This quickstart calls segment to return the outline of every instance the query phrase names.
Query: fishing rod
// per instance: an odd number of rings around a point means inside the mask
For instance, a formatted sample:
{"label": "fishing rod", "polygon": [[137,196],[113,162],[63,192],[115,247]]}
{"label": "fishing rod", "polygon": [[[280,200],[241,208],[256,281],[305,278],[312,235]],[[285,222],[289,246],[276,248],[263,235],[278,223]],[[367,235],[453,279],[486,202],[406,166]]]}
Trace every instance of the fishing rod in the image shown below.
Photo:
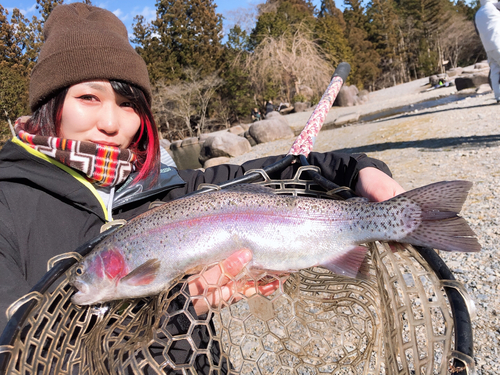
{"label": "fishing rod", "polygon": [[[350,65],[345,62],[341,62],[337,67],[326,90],[311,115],[303,129],[296,139],[287,155],[282,159],[262,169],[269,175],[281,171],[290,165],[298,161],[303,165],[309,165],[306,158],[312,150],[315,139],[320,131],[328,113],[340,91],[350,72]],[[219,188],[226,188],[238,184],[255,182],[263,176],[258,172],[250,172],[245,175],[223,183],[204,187],[190,194],[195,194],[207,192]],[[339,186],[329,181],[316,172],[309,171],[311,177],[314,175],[321,187],[325,187],[326,181],[328,181],[328,190],[339,189]]]}

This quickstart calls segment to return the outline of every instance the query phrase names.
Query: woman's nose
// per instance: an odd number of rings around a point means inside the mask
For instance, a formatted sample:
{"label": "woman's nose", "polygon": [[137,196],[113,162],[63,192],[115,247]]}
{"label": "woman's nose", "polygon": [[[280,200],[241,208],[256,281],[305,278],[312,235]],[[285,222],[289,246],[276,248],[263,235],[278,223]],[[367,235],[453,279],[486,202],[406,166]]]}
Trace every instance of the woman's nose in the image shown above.
{"label": "woman's nose", "polygon": [[117,133],[119,129],[119,118],[117,108],[113,105],[108,105],[103,108],[100,115],[97,126],[99,130],[103,132],[108,135],[113,135]]}

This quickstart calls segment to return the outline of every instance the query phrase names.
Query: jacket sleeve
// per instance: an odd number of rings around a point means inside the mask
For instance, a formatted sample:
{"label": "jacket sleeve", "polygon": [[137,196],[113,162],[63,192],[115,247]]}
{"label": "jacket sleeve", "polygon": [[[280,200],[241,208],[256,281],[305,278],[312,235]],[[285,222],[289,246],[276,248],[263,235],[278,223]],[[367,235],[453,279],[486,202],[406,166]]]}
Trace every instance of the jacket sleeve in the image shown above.
{"label": "jacket sleeve", "polygon": [[0,335],[7,323],[6,310],[13,302],[29,292],[30,288],[23,274],[20,254],[18,253],[15,239],[8,221],[9,215],[4,215],[5,211],[0,205]]}
{"label": "jacket sleeve", "polygon": [[[318,166],[321,170],[322,175],[326,178],[340,186],[346,186],[354,189],[357,182],[359,170],[368,167],[374,167],[391,176],[389,168],[381,161],[368,157],[364,154],[350,154],[333,152],[323,153],[313,153],[309,155],[308,160],[311,165]],[[262,169],[284,158],[284,155],[256,159],[245,163],[240,166],[236,165],[226,164],[209,168],[205,170],[183,170],[179,171],[179,175],[187,183],[183,186],[172,190],[167,194],[167,200],[179,198],[188,193],[195,191],[199,185],[203,183],[216,184],[224,182],[244,175],[245,172],[254,169]],[[292,178],[300,165],[296,163],[279,172],[269,176],[273,179],[285,179]]]}

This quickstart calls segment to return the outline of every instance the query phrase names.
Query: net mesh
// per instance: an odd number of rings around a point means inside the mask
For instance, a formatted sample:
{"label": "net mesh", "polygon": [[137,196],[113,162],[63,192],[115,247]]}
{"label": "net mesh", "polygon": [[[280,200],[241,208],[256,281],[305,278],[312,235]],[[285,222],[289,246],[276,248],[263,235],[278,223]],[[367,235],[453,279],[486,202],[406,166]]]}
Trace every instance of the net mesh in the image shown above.
{"label": "net mesh", "polygon": [[[222,300],[203,314],[197,314],[193,305],[207,300],[210,292],[220,287],[204,280],[202,271],[199,277],[206,287],[199,296],[189,295],[187,277],[176,279],[170,288],[158,296],[94,306],[76,306],[69,299],[75,291],[68,283],[69,270],[50,291],[43,294],[23,325],[13,346],[0,347],[0,351],[10,353],[6,374],[13,374],[262,374],[446,374],[455,371],[451,361],[454,356],[454,328],[450,304],[440,281],[413,246],[375,242],[369,244],[370,279],[356,280],[336,275],[318,266],[288,275],[255,274],[246,269],[232,280],[235,290],[250,279],[257,285],[277,280],[279,288],[268,297],[258,293],[248,298],[237,291],[229,301]],[[298,174],[294,179],[283,181],[265,180],[262,184],[272,187],[280,194],[306,195],[329,199],[335,198]],[[468,365],[469,374],[473,372],[473,365]]]}

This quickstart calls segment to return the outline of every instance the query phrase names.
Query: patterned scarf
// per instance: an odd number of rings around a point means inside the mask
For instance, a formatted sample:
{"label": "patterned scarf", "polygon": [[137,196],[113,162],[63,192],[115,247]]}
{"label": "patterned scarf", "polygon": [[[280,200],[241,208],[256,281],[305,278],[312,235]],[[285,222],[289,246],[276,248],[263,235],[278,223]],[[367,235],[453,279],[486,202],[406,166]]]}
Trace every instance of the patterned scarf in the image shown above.
{"label": "patterned scarf", "polygon": [[52,158],[65,165],[82,172],[89,178],[91,182],[99,186],[105,187],[114,186],[124,182],[133,169],[136,158],[135,154],[127,149],[124,150],[117,147],[95,144],[91,142],[77,141],[55,137],[51,137],[34,135],[28,133],[22,129],[22,123],[18,120],[16,123],[16,132],[19,139],[32,148]]}

